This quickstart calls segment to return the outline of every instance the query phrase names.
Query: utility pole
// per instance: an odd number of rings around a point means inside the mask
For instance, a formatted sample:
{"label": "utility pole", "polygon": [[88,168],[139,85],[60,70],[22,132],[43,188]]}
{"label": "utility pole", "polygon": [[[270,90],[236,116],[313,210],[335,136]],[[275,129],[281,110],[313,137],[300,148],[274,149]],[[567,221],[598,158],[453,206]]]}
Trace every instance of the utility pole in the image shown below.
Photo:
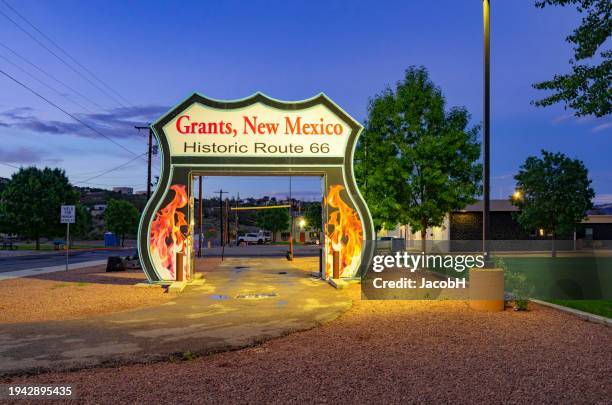
{"label": "utility pole", "polygon": [[152,163],[152,142],[153,134],[152,130],[150,126],[134,126],[140,133],[140,130],[148,129],[148,157],[147,180],[147,201],[150,197],[151,193],[151,185],[152,167],[151,169]]}
{"label": "utility pole", "polygon": [[236,240],[236,246],[238,246],[238,237],[239,221],[238,210],[237,210],[240,197],[238,192],[237,195],[235,203],[235,209],[236,207],[235,214],[235,220]]}
{"label": "utility pole", "polygon": [[[489,250],[488,242],[490,235],[490,0],[483,0],[483,35],[484,39],[483,46],[483,83],[484,87],[483,96],[483,226],[482,233],[483,253],[488,256]],[[490,257],[486,257],[487,262]]]}
{"label": "utility pole", "polygon": [[202,212],[203,214],[202,199],[202,176],[199,176],[199,192],[198,215],[199,219],[198,221],[199,227],[198,250],[198,257],[202,257],[202,250],[203,224],[203,220],[202,222],[203,217]]}
{"label": "utility pole", "polygon": [[223,191],[221,188],[220,190],[215,192],[216,194],[218,191],[220,202],[219,200],[219,205],[220,227],[220,241],[223,248],[225,244],[224,231],[224,223],[223,218],[224,214],[223,209],[223,200],[222,196],[225,192],[226,195],[229,192]]}
{"label": "utility pole", "polygon": [[290,207],[290,234],[289,241],[290,245],[289,258],[290,261],[293,261],[294,257],[294,243],[293,239],[294,225],[294,219],[292,192],[292,178],[290,175],[289,180],[289,197],[290,203],[289,201]]}

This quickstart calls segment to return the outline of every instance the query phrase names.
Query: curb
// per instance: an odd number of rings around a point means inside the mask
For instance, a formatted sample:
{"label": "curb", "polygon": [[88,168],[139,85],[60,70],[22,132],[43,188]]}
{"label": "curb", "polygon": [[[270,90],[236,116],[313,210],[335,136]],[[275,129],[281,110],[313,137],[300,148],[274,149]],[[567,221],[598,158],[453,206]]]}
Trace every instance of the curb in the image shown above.
{"label": "curb", "polygon": [[530,301],[540,305],[552,308],[560,311],[577,317],[584,320],[605,325],[605,326],[612,327],[612,319],[602,316],[589,313],[571,308],[536,299],[530,299]]}

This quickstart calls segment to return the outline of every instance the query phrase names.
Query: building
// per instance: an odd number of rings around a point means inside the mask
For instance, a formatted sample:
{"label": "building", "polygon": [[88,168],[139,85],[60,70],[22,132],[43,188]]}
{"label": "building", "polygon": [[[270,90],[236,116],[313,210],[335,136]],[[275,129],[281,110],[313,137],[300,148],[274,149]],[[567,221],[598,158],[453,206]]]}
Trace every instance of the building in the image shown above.
{"label": "building", "polygon": [[[442,226],[427,229],[427,239],[431,241],[482,241],[482,200],[461,210],[452,212],[446,216]],[[542,229],[525,230],[512,216],[520,210],[508,200],[491,200],[490,207],[490,219],[491,225],[490,240],[495,241],[531,241],[535,243],[539,241],[549,241],[553,237]],[[574,232],[564,235],[557,235],[556,240],[571,242],[563,244],[573,248],[593,245],[591,241],[612,241],[612,215],[602,215],[593,210],[584,221],[577,225]],[[391,236],[399,238],[405,238],[407,246],[417,247],[421,239],[420,232],[413,233],[407,225],[401,225],[392,230],[382,230],[378,236]],[[524,245],[523,242],[516,245]]]}
{"label": "building", "polygon": [[130,195],[132,195],[134,191],[135,190],[131,187],[113,187],[112,191],[118,193]]}

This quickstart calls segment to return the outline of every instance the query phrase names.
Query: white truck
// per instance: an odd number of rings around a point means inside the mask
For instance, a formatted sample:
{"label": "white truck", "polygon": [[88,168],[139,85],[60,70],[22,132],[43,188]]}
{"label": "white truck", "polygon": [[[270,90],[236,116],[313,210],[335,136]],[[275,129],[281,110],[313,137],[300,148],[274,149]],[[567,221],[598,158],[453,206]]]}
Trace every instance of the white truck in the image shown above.
{"label": "white truck", "polygon": [[271,242],[271,233],[264,231],[260,231],[256,233],[254,231],[253,233],[239,234],[237,243],[240,245],[256,244],[260,245]]}

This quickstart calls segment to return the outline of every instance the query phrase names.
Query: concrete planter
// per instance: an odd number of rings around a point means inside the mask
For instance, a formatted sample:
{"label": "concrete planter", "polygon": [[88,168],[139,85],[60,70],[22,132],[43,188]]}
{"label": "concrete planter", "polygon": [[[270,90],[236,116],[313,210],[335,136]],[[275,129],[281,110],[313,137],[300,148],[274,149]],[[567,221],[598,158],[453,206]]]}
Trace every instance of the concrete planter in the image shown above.
{"label": "concrete planter", "polygon": [[504,310],[504,273],[503,269],[483,269],[471,268],[470,273],[469,294],[470,298],[469,303],[470,307],[475,310],[493,312]]}

